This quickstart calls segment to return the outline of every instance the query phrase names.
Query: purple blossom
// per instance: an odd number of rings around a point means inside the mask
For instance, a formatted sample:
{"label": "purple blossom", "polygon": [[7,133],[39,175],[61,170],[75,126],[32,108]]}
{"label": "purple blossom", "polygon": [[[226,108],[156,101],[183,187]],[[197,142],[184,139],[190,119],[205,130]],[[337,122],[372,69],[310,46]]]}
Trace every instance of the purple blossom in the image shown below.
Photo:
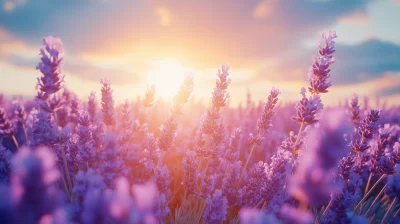
{"label": "purple blossom", "polygon": [[229,146],[225,152],[227,161],[231,162],[229,163],[235,163],[233,162],[238,161],[240,152],[240,146],[242,135],[242,131],[240,128],[236,128],[231,134],[229,140]]}
{"label": "purple blossom", "polygon": [[172,181],[172,176],[171,178],[170,172],[167,166],[162,164],[158,166],[157,166],[154,171],[154,179],[157,186],[158,190],[161,194],[166,194],[164,195],[169,196],[171,193],[170,189],[170,185]]}
{"label": "purple blossom", "polygon": [[124,164],[123,158],[121,156],[120,149],[117,143],[116,138],[113,134],[108,134],[106,138],[105,144],[104,148],[99,156],[101,163],[96,165],[98,166],[97,172],[102,175],[107,186],[111,187],[115,184],[115,180],[119,177],[127,177],[130,170]]}
{"label": "purple blossom", "polygon": [[240,221],[240,223],[245,224],[277,224],[282,223],[273,215],[264,213],[262,210],[260,210],[249,208],[242,208],[239,213]]}
{"label": "purple blossom", "polygon": [[21,148],[12,160],[12,164],[13,172],[11,178],[11,191],[16,213],[16,218],[19,223],[37,223],[43,216],[52,214],[56,209],[60,208],[61,202],[59,193],[56,188],[55,183],[61,175],[55,167],[55,156],[46,148],[39,148],[34,151],[28,148]]}
{"label": "purple blossom", "polygon": [[234,187],[232,187],[232,183],[237,183],[239,179],[242,167],[242,162],[240,161],[236,161],[235,163],[229,164],[228,165],[224,179],[222,181],[222,190],[227,199],[230,205],[231,204],[240,207],[241,205],[242,198],[238,198],[238,196]]}
{"label": "purple blossom", "polygon": [[312,66],[309,70],[309,80],[310,84],[309,91],[314,94],[324,93],[328,92],[328,88],[331,86],[331,82],[327,81],[330,76],[330,65],[334,63],[335,59],[332,55],[335,51],[334,46],[335,42],[332,40],[337,37],[335,31],[331,31],[327,34],[322,34],[322,38],[323,46],[319,42],[318,49],[319,57],[313,57],[314,62]]}
{"label": "purple blossom", "polygon": [[13,104],[13,116],[15,120],[18,125],[24,125],[26,121],[27,117],[27,114],[25,110],[24,105],[18,102],[19,101],[14,101]]}
{"label": "purple blossom", "polygon": [[176,136],[176,132],[178,127],[178,119],[182,112],[181,111],[182,106],[187,102],[191,94],[193,87],[193,75],[190,73],[186,73],[184,79],[184,80],[180,88],[174,99],[173,107],[171,112],[164,123],[160,128],[161,133],[157,143],[159,148],[163,151],[167,151],[171,149]]}
{"label": "purple blossom", "polygon": [[79,211],[80,210],[82,209],[85,197],[88,192],[93,191],[101,190],[105,189],[105,185],[101,176],[95,174],[95,172],[93,169],[89,169],[85,172],[84,172],[80,169],[75,176],[75,182],[73,189],[72,188],[75,199],[75,202],[78,207]]}
{"label": "purple blossom", "polygon": [[6,113],[3,108],[0,108],[0,139],[1,139],[5,137],[10,137],[14,135],[15,133],[15,131],[12,123],[8,118],[6,114]]}
{"label": "purple blossom", "polygon": [[299,160],[299,164],[294,175],[292,176],[289,187],[289,192],[295,197],[301,201],[316,206],[321,206],[329,200],[330,193],[335,192],[341,188],[333,183],[333,175],[330,171],[345,154],[346,153],[347,145],[343,136],[348,129],[343,124],[344,112],[333,110],[326,114],[325,120],[321,126],[322,130],[314,129],[308,139],[307,146]]}
{"label": "purple blossom", "polygon": [[114,103],[113,94],[112,96],[113,91],[111,89],[111,82],[105,79],[101,81],[102,85],[103,85],[101,90],[102,94],[101,102],[103,114],[103,122],[107,125],[112,127],[115,123],[115,118]]}
{"label": "purple blossom", "polygon": [[360,114],[360,106],[358,102],[358,95],[354,93],[352,97],[350,105],[349,118],[352,123],[355,127],[356,128],[358,128],[361,119]]}
{"label": "purple blossom", "polygon": [[10,175],[11,171],[11,166],[9,161],[10,161],[12,154],[9,150],[5,149],[1,144],[0,147],[0,183],[7,183],[9,180]]}
{"label": "purple blossom", "polygon": [[183,176],[183,181],[182,183],[188,193],[193,193],[196,189],[197,180],[199,173],[197,169],[198,169],[199,160],[198,159],[195,152],[193,151],[187,151],[182,161],[183,172],[184,178]]}
{"label": "purple blossom", "polygon": [[65,76],[61,76],[61,66],[63,62],[63,58],[60,58],[59,55],[63,51],[63,47],[61,39],[52,37],[53,36],[43,37],[43,45],[45,45],[45,49],[41,49],[40,52],[41,58],[41,62],[37,65],[36,69],[40,70],[43,76],[39,79],[38,77],[38,87],[40,91],[47,95],[53,94],[57,92],[62,88],[62,83]]}
{"label": "purple blossom", "polygon": [[400,174],[399,173],[392,175],[388,176],[387,180],[388,184],[388,185],[385,190],[386,194],[391,198],[400,198]]}
{"label": "purple blossom", "polygon": [[317,113],[319,108],[319,97],[311,97],[308,100],[305,94],[307,93],[303,87],[300,94],[304,97],[300,101],[300,102],[296,104],[297,116],[293,116],[291,119],[300,124],[313,124],[319,121],[316,116]]}
{"label": "purple blossom", "polygon": [[31,146],[34,148],[41,145],[48,146],[52,146],[56,141],[56,131],[51,122],[51,117],[48,113],[41,111],[36,116],[34,126],[33,124],[32,137],[33,141],[31,141]]}
{"label": "purple blossom", "polygon": [[358,138],[350,143],[350,146],[354,152],[363,152],[370,148],[371,147],[367,144],[369,140],[373,138],[373,136],[377,129],[376,124],[376,123],[379,119],[380,115],[380,111],[378,110],[370,110],[370,111],[360,125],[358,129]]}
{"label": "purple blossom", "polygon": [[203,218],[203,223],[212,224],[222,224],[226,219],[227,211],[228,207],[228,203],[227,199],[223,196],[223,192],[219,189],[216,189],[213,194],[210,194],[206,199],[206,207],[204,211]]}
{"label": "purple blossom", "polygon": [[98,105],[96,100],[96,96],[95,92],[91,92],[88,98],[87,110],[91,119],[92,124],[93,123],[95,122],[97,117],[97,113]]}
{"label": "purple blossom", "polygon": [[257,129],[258,133],[261,133],[261,131],[268,131],[268,129],[272,126],[271,121],[271,119],[275,113],[274,112],[273,110],[278,101],[278,98],[277,98],[280,93],[279,89],[277,89],[274,87],[273,87],[270,92],[270,94],[268,97],[268,101],[265,103],[261,118],[257,121]]}
{"label": "purple blossom", "polygon": [[147,108],[152,106],[154,102],[155,98],[156,85],[155,87],[155,85],[151,85],[151,86],[147,88],[144,100],[143,101],[143,106]]}

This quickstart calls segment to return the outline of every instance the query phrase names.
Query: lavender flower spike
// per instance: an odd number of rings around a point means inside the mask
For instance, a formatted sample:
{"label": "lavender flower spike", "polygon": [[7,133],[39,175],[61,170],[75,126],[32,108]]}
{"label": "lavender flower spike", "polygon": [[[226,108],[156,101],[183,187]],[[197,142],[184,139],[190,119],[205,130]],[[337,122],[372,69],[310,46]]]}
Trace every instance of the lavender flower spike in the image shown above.
{"label": "lavender flower spike", "polygon": [[13,124],[11,122],[8,118],[3,108],[0,108],[0,139],[4,137],[9,137],[13,136],[14,132]]}
{"label": "lavender flower spike", "polygon": [[358,100],[358,95],[354,93],[351,100],[350,107],[351,107],[349,113],[350,116],[349,117],[350,121],[357,129],[360,124],[360,106]]}
{"label": "lavender flower spike", "polygon": [[114,102],[112,92],[110,85],[111,85],[110,81],[109,81],[105,79],[100,82],[104,85],[103,86],[101,90],[102,94],[102,103],[101,101],[102,106],[103,116],[103,120],[105,124],[111,126],[115,124],[115,119]]}
{"label": "lavender flower spike", "polygon": [[296,105],[297,115],[292,117],[293,118],[291,119],[300,124],[311,124],[315,123],[319,121],[316,117],[316,114],[318,110],[319,97],[307,99],[306,95],[304,94],[306,93],[305,88],[302,88],[301,92],[300,92],[303,97],[301,101]]}
{"label": "lavender flower spike", "polygon": [[228,207],[228,203],[227,199],[223,196],[223,194],[221,190],[217,189],[211,196],[211,194],[207,197],[206,202],[206,207],[203,216],[203,223],[216,224],[223,223],[226,219],[227,211]]}
{"label": "lavender flower spike", "polygon": [[328,88],[331,86],[331,82],[326,81],[330,76],[330,71],[329,66],[334,63],[335,59],[332,55],[335,51],[334,46],[335,42],[332,40],[337,37],[335,31],[330,31],[327,35],[322,33],[322,42],[324,42],[324,46],[318,45],[319,51],[318,50],[319,56],[317,57],[313,57],[314,63],[309,71],[309,80],[310,84],[309,91],[314,94],[324,93],[328,92]]}
{"label": "lavender flower spike", "polygon": [[41,62],[37,65],[36,69],[40,70],[43,75],[40,79],[38,77],[38,88],[47,95],[57,93],[62,87],[62,83],[64,80],[64,76],[61,76],[61,65],[63,62],[63,58],[59,57],[59,54],[63,52],[63,45],[61,39],[52,37],[53,36],[43,37],[43,44],[45,45],[45,49],[40,49],[40,55],[42,55]]}

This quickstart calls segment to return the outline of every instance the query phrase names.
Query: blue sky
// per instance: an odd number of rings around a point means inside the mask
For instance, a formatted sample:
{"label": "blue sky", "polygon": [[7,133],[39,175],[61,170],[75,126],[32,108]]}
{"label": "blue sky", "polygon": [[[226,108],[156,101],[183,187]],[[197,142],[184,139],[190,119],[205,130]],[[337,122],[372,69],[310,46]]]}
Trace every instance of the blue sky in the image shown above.
{"label": "blue sky", "polygon": [[34,86],[40,73],[34,69],[39,60],[38,54],[42,37],[49,35],[60,37],[63,41],[65,49],[64,73],[66,77],[66,86],[85,98],[92,90],[99,92],[101,78],[106,77],[112,81],[117,99],[133,98],[143,94],[147,85],[154,83],[159,87],[159,95],[171,96],[182,77],[180,73],[189,70],[195,73],[195,94],[206,99],[213,88],[216,70],[223,63],[230,64],[233,82],[230,90],[233,103],[245,100],[247,88],[251,91],[255,99],[264,99],[272,85],[281,88],[285,100],[297,100],[301,86],[307,86],[307,71],[312,62],[311,57],[317,53],[316,45],[321,33],[336,29],[338,35],[337,44],[336,62],[332,67],[332,93],[325,96],[326,100],[333,103],[350,96],[354,91],[363,96],[384,98],[394,105],[400,97],[400,29],[395,21],[400,21],[400,0],[394,0],[252,0],[248,1],[238,0],[204,1],[152,0],[146,1],[118,0],[0,0],[0,89],[6,94],[34,94]]}

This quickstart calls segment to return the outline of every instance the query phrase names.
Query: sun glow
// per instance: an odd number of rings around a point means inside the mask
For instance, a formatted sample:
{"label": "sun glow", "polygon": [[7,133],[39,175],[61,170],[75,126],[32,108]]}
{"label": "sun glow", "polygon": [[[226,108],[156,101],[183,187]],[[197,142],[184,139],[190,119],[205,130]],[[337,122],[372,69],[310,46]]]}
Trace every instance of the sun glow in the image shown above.
{"label": "sun glow", "polygon": [[163,60],[158,60],[153,63],[153,68],[147,72],[146,77],[147,75],[147,84],[156,84],[156,94],[164,98],[169,99],[174,96],[174,94],[178,91],[179,87],[182,83],[185,72],[188,72],[188,69],[184,66],[177,60],[173,59],[165,59]]}

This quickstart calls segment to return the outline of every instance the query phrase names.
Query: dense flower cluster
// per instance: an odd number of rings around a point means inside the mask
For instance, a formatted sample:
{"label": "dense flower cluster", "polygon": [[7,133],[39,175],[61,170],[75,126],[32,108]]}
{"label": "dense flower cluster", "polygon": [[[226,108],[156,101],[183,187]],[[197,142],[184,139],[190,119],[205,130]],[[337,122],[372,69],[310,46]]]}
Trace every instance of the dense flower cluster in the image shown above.
{"label": "dense flower cluster", "polygon": [[[44,37],[44,48],[40,51],[41,61],[37,67],[40,72],[37,94],[33,100],[0,101],[0,223],[129,223],[239,223],[250,224],[283,223],[395,223],[399,220],[400,192],[400,109],[395,107],[381,110],[360,106],[357,95],[353,95],[349,104],[324,109],[321,96],[329,91],[334,49],[335,31],[323,35],[309,72],[309,86],[301,90],[302,98],[295,104],[282,104],[278,102],[279,90],[273,87],[268,93],[265,103],[255,104],[248,93],[247,102],[237,108],[229,107],[229,86],[231,82],[228,65],[223,65],[217,73],[208,108],[191,98],[195,77],[190,73],[186,74],[175,96],[170,104],[157,98],[155,86],[149,86],[143,96],[135,101],[125,100],[121,105],[114,99],[111,81],[102,80],[100,98],[94,91],[84,101],[63,86],[62,65],[62,43],[59,38]],[[170,107],[169,113],[164,112]]]}

